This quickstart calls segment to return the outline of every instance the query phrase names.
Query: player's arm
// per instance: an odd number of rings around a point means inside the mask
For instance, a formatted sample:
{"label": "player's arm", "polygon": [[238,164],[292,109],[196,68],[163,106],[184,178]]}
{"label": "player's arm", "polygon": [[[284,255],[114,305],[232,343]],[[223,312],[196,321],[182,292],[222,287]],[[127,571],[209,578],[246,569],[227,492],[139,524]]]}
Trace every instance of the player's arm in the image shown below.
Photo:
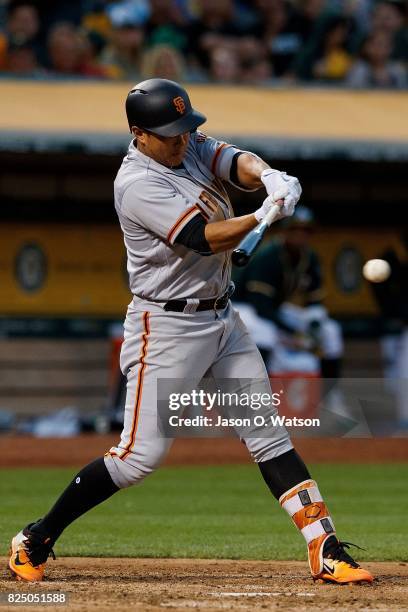
{"label": "player's arm", "polygon": [[251,230],[258,225],[258,220],[254,214],[250,214],[218,222],[208,223],[205,227],[205,237],[213,253],[216,253],[230,250],[236,247],[247,234]]}
{"label": "player's arm", "polygon": [[264,186],[268,194],[276,197],[277,191],[287,190],[287,194],[284,200],[284,211],[286,216],[290,216],[294,212],[294,208],[300,197],[302,190],[298,179],[278,170],[272,168],[263,160],[259,157],[251,153],[245,152],[237,152],[232,160],[230,172],[230,182],[237,186],[245,189],[254,190]]}
{"label": "player's arm", "polygon": [[151,232],[171,245],[180,244],[203,255],[209,255],[233,249],[247,233],[256,226],[269,210],[274,202],[270,197],[266,198],[262,205],[255,213],[223,221],[211,222],[203,215],[203,211],[193,201],[189,201],[181,194],[176,191],[173,186],[162,180],[158,181],[151,180],[145,181],[141,180],[131,184],[123,196],[120,214]]}
{"label": "player's arm", "polygon": [[176,243],[181,244],[191,249],[204,256],[210,255],[229,250],[235,247],[246,234],[258,224],[257,219],[254,214],[251,214],[223,221],[208,223],[199,215],[194,217],[183,229],[177,237]]}
{"label": "player's arm", "polygon": [[254,153],[247,151],[243,151],[231,144],[219,141],[200,132],[191,135],[192,143],[202,161],[214,175],[232,184],[239,189],[252,191],[264,186],[268,195],[273,195],[284,188],[289,190],[284,204],[287,209],[285,214],[292,214],[295,206],[301,195],[301,189],[298,179],[278,170],[270,168],[268,164]]}
{"label": "player's arm", "polygon": [[278,192],[278,198],[277,203],[270,195],[264,200],[261,207],[251,214],[220,221],[212,222],[208,222],[200,215],[196,215],[186,223],[184,227],[178,232],[175,242],[183,245],[203,255],[209,255],[230,250],[239,244],[243,237],[254,228],[255,228],[268,212],[272,206],[276,203],[283,208],[282,199],[284,196],[284,192]]}
{"label": "player's arm", "polygon": [[237,186],[253,190],[258,189],[263,186],[261,178],[263,170],[270,169],[269,165],[259,157],[245,152],[237,152],[234,157],[231,164],[230,177],[230,181]]}

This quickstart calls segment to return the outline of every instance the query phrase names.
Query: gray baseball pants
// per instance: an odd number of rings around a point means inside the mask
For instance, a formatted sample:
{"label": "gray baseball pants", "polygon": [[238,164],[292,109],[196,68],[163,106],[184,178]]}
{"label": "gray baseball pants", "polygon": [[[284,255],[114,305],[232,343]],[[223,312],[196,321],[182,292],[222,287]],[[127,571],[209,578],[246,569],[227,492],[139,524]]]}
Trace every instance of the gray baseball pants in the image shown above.
{"label": "gray baseball pants", "polygon": [[[127,377],[127,390],[123,431],[118,445],[105,454],[105,464],[115,484],[121,489],[140,482],[163,462],[173,440],[159,435],[157,425],[157,379],[171,379],[170,388],[172,393],[182,393],[208,375],[218,379],[255,379],[264,381],[265,391],[271,393],[270,384],[263,361],[256,346],[239,316],[230,303],[224,310],[196,312],[192,314],[164,311],[160,305],[138,300],[133,302],[129,306],[124,326],[124,342],[122,347],[120,363],[122,371]],[[249,436],[242,438],[255,462],[264,462],[292,449],[292,444],[285,427],[276,427],[271,437],[266,437],[263,431],[258,438],[256,429],[252,428]],[[268,410],[273,414],[277,411],[271,406]]]}

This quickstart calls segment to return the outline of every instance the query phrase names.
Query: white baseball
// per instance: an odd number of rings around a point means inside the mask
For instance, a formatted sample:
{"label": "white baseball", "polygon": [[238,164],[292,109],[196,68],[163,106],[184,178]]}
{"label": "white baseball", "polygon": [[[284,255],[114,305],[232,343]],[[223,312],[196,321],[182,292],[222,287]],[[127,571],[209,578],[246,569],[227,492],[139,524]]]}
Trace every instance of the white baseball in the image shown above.
{"label": "white baseball", "polygon": [[385,281],[390,276],[391,270],[390,266],[388,262],[382,259],[371,259],[366,262],[363,267],[363,275],[365,279],[371,282],[376,283],[380,283]]}

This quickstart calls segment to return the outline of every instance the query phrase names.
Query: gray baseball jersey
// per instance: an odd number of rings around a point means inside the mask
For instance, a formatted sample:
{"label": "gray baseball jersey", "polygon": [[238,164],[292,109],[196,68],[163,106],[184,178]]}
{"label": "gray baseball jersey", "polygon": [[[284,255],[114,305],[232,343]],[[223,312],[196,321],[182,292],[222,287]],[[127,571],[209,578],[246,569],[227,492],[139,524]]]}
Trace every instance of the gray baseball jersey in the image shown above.
{"label": "gray baseball jersey", "polygon": [[117,175],[114,186],[116,208],[124,236],[124,240],[127,251],[130,286],[133,295],[146,300],[164,302],[172,299],[211,298],[221,295],[229,286],[231,267],[229,252],[203,256],[175,242],[180,232],[194,216],[201,215],[208,222],[223,220],[233,216],[233,210],[221,179],[229,181],[232,159],[240,149],[197,132],[190,135],[190,140],[182,166],[176,169],[168,168],[141,153],[132,142]]}

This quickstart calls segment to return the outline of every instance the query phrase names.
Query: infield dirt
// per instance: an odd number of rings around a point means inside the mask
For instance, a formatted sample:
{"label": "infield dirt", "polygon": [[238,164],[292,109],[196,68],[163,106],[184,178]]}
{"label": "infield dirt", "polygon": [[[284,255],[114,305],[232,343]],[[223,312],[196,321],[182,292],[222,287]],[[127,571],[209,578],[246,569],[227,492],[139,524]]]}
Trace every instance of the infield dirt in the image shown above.
{"label": "infield dirt", "polygon": [[[61,467],[84,465],[102,455],[111,447],[118,443],[119,434],[97,435],[85,434],[77,437],[67,438],[36,438],[29,436],[0,436],[0,468],[33,467],[46,467],[50,466]],[[408,447],[407,438],[368,438],[364,439],[352,438],[298,438],[293,441],[296,448],[307,463],[319,462],[366,463],[403,462],[408,461]],[[179,439],[175,441],[166,460],[165,465],[217,465],[250,463],[252,461],[245,446],[236,438],[198,439]]]}
{"label": "infield dirt", "polygon": [[[87,612],[95,609],[105,612],[121,611],[125,610],[152,611],[166,610],[183,611],[194,609],[210,610],[250,610],[254,612],[272,610],[379,610],[408,610],[408,563],[368,563],[364,565],[377,577],[373,585],[342,586],[314,583],[310,577],[306,562],[233,561],[229,560],[135,559],[61,558],[55,562],[49,561],[47,569],[47,579],[41,583],[28,584],[12,580],[4,570],[0,580],[0,592],[11,591],[38,593],[63,591],[68,594],[68,605],[55,607],[33,605],[29,607],[17,606],[21,610],[72,610],[76,612]],[[11,610],[10,606],[0,606],[0,609]],[[6,566],[6,559],[2,557],[2,566]]]}

